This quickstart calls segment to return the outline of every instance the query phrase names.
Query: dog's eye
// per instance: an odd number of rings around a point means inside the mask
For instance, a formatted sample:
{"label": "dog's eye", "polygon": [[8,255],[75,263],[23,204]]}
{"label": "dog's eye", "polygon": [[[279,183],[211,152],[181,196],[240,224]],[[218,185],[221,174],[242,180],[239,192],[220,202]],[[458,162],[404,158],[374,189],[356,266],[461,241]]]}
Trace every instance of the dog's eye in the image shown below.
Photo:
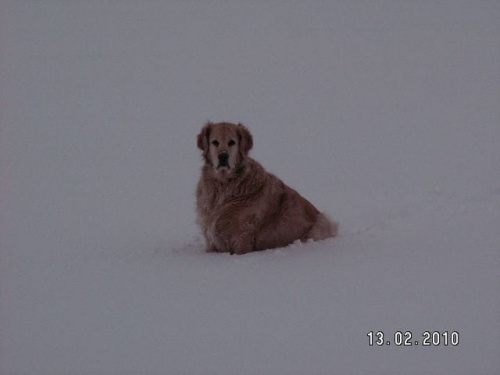
{"label": "dog's eye", "polygon": [[228,147],[229,145],[230,147],[235,145],[235,141],[234,140],[230,140],[228,143]]}
{"label": "dog's eye", "polygon": [[219,142],[216,140],[214,140],[210,143],[213,143],[211,144],[217,147],[219,146]]}

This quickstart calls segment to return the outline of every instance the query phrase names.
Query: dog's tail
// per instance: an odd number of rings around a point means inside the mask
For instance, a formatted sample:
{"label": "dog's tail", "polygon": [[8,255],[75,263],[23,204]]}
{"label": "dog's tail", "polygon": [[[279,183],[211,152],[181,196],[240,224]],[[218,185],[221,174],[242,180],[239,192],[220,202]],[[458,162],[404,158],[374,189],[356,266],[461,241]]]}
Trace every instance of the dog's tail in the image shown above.
{"label": "dog's tail", "polygon": [[311,238],[315,241],[333,237],[337,236],[338,233],[339,223],[330,219],[328,216],[320,212],[318,215],[316,222],[309,232],[309,238]]}

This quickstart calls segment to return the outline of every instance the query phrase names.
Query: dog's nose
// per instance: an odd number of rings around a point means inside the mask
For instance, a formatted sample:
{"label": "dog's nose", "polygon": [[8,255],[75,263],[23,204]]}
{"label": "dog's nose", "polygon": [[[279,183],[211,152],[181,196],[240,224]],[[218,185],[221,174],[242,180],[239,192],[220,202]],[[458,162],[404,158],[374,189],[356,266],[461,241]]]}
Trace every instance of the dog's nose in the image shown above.
{"label": "dog's nose", "polygon": [[219,163],[222,165],[226,165],[228,161],[229,156],[227,152],[225,151],[221,151],[218,155]]}

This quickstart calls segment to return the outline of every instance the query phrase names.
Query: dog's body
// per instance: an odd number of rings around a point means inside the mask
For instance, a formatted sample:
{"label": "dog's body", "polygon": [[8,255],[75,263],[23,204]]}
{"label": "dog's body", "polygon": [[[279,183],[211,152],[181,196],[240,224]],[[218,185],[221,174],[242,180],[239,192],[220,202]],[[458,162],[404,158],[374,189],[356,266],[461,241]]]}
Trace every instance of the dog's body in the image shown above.
{"label": "dog's body", "polygon": [[227,123],[206,123],[197,139],[198,147],[203,150],[204,164],[196,192],[197,202],[198,222],[202,229],[207,243],[207,252],[226,252],[244,254],[253,251],[285,246],[297,240],[305,241],[309,239],[318,240],[336,236],[338,229],[338,224],[330,220],[297,192],[283,183],[280,179],[264,170],[260,164],[248,156],[248,152],[253,146],[252,136],[244,126]]}

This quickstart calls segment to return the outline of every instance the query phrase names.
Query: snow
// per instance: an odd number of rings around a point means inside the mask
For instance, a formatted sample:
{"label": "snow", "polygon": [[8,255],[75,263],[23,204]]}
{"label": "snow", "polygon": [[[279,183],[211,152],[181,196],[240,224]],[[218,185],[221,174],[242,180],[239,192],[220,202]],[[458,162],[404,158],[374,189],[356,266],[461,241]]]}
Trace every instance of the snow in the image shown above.
{"label": "snow", "polygon": [[[0,367],[1,375],[74,374],[500,374],[500,272],[500,105],[500,4],[495,1],[470,2],[332,1],[299,2],[149,1],[64,2],[2,1],[0,16]],[[206,254],[195,222],[194,191],[202,162],[194,138],[206,120],[244,122],[254,134],[254,158],[342,224],[339,238],[240,256]],[[459,346],[421,347],[369,346],[367,332],[381,330],[391,341],[395,331],[411,331],[421,343],[423,331],[458,331]]]}

